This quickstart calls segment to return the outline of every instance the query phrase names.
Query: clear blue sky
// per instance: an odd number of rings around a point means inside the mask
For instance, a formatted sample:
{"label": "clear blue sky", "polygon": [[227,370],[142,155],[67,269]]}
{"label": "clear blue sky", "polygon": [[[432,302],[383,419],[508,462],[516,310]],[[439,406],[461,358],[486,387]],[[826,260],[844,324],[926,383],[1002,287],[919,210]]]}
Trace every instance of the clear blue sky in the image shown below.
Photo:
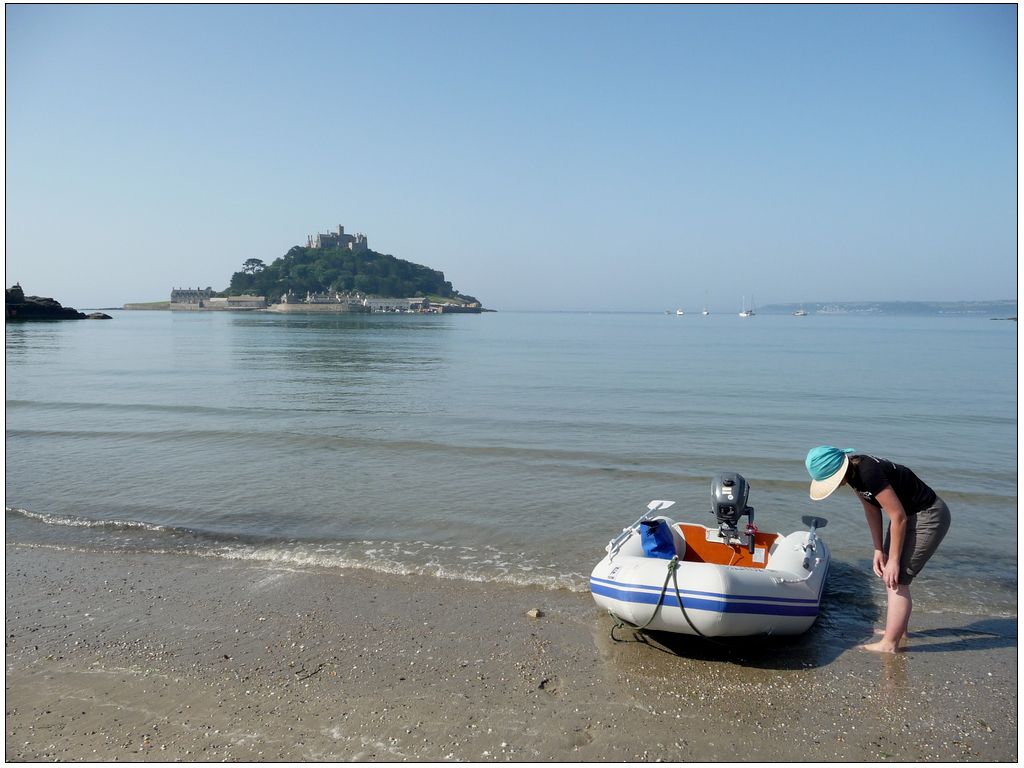
{"label": "clear blue sky", "polygon": [[758,303],[863,300],[939,300],[1015,298],[1017,273],[1017,11],[1015,6],[221,6],[6,6],[6,281],[82,308],[167,298],[171,287],[223,287],[248,257],[272,261],[313,233],[338,225],[367,234],[372,249],[443,270],[456,287],[499,309],[697,310],[707,294],[713,309],[733,311],[753,293]]}

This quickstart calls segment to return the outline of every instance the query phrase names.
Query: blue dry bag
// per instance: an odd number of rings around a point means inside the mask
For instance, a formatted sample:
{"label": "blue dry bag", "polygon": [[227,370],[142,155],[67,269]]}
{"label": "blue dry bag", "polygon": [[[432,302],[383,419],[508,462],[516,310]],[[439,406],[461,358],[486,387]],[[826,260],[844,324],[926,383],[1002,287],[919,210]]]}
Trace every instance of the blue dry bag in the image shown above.
{"label": "blue dry bag", "polygon": [[644,553],[648,557],[664,559],[670,559],[676,556],[676,552],[672,534],[668,524],[663,520],[643,520],[640,524],[640,535]]}

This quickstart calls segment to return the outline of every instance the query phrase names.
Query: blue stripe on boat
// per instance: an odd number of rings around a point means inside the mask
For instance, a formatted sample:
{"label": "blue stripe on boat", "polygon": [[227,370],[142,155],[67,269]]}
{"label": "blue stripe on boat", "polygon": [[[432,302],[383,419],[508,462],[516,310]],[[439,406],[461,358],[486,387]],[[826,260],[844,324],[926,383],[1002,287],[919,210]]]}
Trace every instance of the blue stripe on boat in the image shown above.
{"label": "blue stripe on boat", "polygon": [[[751,602],[768,602],[802,604],[817,604],[820,600],[813,598],[777,597],[769,596],[732,594],[726,594],[682,588],[678,591],[684,596],[705,597],[727,600],[739,600]],[[619,582],[592,576],[591,585],[598,584],[616,589],[634,591],[650,590],[657,596],[661,591],[661,587],[650,584],[636,584]],[[674,589],[670,581],[666,594],[674,594]]]}
{"label": "blue stripe on boat", "polygon": [[[747,597],[738,599],[723,594],[705,593],[680,590],[685,608],[726,613],[738,613],[789,616],[816,616],[818,612],[817,600],[790,600],[791,604],[770,604],[753,600],[769,600],[773,598],[755,597]],[[660,587],[651,592],[620,588],[612,583],[591,578],[591,592],[624,602],[654,605],[658,603],[661,592]],[[678,607],[678,600],[674,589],[670,587],[666,592],[662,607]],[[709,597],[698,597],[703,594]]]}

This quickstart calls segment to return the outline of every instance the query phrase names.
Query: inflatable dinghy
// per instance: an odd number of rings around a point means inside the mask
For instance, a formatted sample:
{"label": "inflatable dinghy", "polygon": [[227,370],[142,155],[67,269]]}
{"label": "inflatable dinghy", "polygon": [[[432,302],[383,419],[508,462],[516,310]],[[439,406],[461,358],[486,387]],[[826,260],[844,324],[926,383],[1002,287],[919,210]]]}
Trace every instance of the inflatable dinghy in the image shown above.
{"label": "inflatable dinghy", "polygon": [[[724,473],[715,479],[712,490],[713,510],[719,527],[676,521],[666,516],[654,514],[674,505],[674,501],[651,501],[647,514],[606,545],[606,555],[594,568],[589,583],[595,602],[632,627],[710,637],[801,634],[817,619],[830,560],[830,551],[817,533],[828,521],[807,515],[801,519],[809,529],[788,534],[761,532],[753,525],[753,509],[746,505],[749,488],[744,478],[736,473]],[[740,517],[747,514],[749,522],[742,532],[736,527]]]}

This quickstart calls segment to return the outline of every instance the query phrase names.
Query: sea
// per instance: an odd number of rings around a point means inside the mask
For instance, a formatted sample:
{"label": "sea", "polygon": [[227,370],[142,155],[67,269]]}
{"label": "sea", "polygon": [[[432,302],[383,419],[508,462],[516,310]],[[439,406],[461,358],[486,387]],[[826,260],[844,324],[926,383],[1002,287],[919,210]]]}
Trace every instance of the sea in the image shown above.
{"label": "sea", "polygon": [[828,519],[820,534],[833,551],[822,620],[837,633],[877,621],[885,601],[883,584],[871,572],[871,542],[861,505],[847,488],[818,503],[808,499],[807,449],[824,443],[892,459],[911,468],[949,504],[954,522],[945,541],[914,584],[915,611],[958,615],[958,621],[1017,616],[1017,323],[965,316],[789,315],[498,312],[475,315],[286,315],[221,312],[113,311],[111,321],[6,323],[5,537],[8,545],[120,555],[147,553],[255,563],[271,568],[370,569],[414,580],[451,579],[587,593],[589,574],[609,540],[644,514],[649,500],[673,500],[672,518],[712,525],[711,485],[718,472],[738,472],[748,481],[757,527],[770,533],[803,530],[805,514]]}

